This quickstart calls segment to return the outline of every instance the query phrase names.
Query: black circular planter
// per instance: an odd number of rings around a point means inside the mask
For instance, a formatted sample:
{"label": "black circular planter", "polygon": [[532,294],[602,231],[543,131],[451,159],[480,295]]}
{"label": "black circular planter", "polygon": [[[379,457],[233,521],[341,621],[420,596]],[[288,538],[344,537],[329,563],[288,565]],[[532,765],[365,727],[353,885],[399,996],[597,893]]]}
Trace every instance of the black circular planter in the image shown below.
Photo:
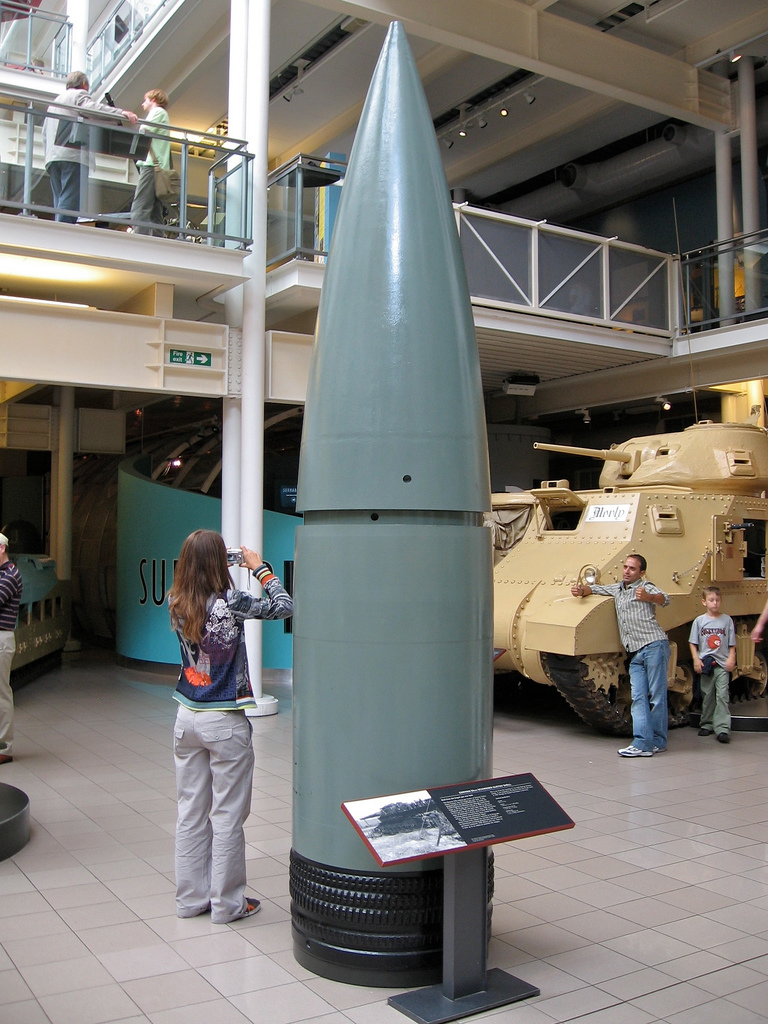
{"label": "black circular planter", "polygon": [[12,786],[0,783],[0,860],[7,859],[23,848],[29,840],[30,834],[29,811],[29,798],[24,792]]}

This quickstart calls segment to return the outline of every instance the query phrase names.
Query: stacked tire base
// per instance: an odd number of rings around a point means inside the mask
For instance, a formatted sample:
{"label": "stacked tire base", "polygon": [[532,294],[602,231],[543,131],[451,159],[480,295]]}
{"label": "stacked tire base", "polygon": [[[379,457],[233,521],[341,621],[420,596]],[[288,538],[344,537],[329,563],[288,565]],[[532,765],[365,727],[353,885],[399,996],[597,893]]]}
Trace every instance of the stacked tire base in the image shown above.
{"label": "stacked tire base", "polygon": [[[434,870],[415,872],[368,872],[344,871],[311,861],[292,851],[290,866],[290,886],[295,959],[305,968],[320,976],[344,983],[375,987],[415,987],[440,983],[442,975],[443,870],[440,860]],[[491,862],[488,880],[488,911],[490,920],[493,874]]]}

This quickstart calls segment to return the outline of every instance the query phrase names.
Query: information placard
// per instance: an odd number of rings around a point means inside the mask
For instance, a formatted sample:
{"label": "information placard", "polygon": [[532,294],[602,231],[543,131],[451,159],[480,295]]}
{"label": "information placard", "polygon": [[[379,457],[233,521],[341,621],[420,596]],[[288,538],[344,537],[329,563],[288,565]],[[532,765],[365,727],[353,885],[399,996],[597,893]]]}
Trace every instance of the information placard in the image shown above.
{"label": "information placard", "polygon": [[379,864],[383,866],[428,858],[574,827],[574,823],[531,773],[476,782],[344,802],[342,808]]}

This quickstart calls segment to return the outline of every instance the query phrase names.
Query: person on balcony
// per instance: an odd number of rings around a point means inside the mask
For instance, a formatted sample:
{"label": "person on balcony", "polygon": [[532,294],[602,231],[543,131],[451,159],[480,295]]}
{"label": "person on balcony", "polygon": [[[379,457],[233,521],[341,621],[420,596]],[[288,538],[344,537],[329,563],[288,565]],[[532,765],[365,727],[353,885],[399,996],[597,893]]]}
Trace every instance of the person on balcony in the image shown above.
{"label": "person on balcony", "polygon": [[167,94],[162,89],[152,89],[145,94],[142,104],[146,117],[146,122],[141,128],[155,135],[146,160],[138,162],[139,178],[131,208],[131,218],[134,233],[161,236],[163,231],[149,226],[150,224],[163,225],[164,205],[156,195],[155,184],[155,166],[168,171],[171,167],[171,150],[169,136],[162,128],[170,123],[167,109],[169,101]]}
{"label": "person on balcony", "polygon": [[84,114],[100,111],[118,115],[132,124],[137,122],[138,116],[131,111],[123,110],[95,100],[90,95],[88,78],[83,71],[73,71],[65,79],[65,89],[49,107],[49,115],[44,122],[43,131],[45,147],[45,167],[49,174],[56,220],[75,224],[78,212],[86,207],[90,152],[87,129],[83,132],[81,123],[71,108],[81,108]]}

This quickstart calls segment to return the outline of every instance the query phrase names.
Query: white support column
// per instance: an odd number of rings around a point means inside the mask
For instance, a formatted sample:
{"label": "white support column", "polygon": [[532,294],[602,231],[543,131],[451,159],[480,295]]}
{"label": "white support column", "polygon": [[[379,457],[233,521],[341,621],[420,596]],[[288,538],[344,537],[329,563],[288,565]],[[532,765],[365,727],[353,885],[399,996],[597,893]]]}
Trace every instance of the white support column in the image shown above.
{"label": "white support column", "polygon": [[53,406],[52,413],[54,420],[52,426],[52,439],[50,487],[49,524],[49,555],[56,563],[58,568],[59,555],[58,518],[59,491],[58,472],[58,448],[59,444],[58,423],[58,407]]}
{"label": "white support column", "polygon": [[66,10],[67,16],[72,23],[71,46],[71,70],[79,70],[87,73],[87,50],[90,10],[90,0],[67,0]]}
{"label": "white support column", "polygon": [[[241,436],[242,352],[243,291],[241,287],[226,293],[224,302],[225,318],[230,330],[229,361],[230,368],[227,395],[223,402],[222,445],[222,534],[229,547],[241,544]],[[231,137],[242,139],[246,137],[246,96],[243,84],[247,79],[248,37],[248,0],[231,0],[230,11],[228,119],[228,132]],[[247,573],[233,573],[238,586],[247,587]],[[233,197],[228,193],[227,214],[229,218]],[[238,211],[243,198],[240,194],[235,202]],[[237,366],[232,365],[236,356]]]}
{"label": "white support column", "polygon": [[[263,478],[264,422],[266,217],[267,209],[266,179],[268,160],[269,49],[271,5],[270,0],[251,0],[248,9],[247,39],[248,43],[246,85],[246,138],[253,155],[253,247],[243,263],[249,278],[243,286],[241,512],[241,539],[247,546],[263,553]],[[246,623],[246,637],[252,685],[259,705],[258,715],[277,714],[278,701],[262,693],[262,636],[260,623],[252,621]]]}
{"label": "white support column", "polygon": [[[759,186],[759,174],[757,156],[757,144],[754,58],[743,56],[739,63],[738,81],[739,85],[742,203],[742,229],[745,234],[758,231],[760,227]],[[760,306],[759,253],[747,244],[744,250],[745,300],[745,314],[755,310]]]}
{"label": "white support column", "polygon": [[56,516],[57,552],[57,574],[60,579],[69,581],[72,577],[71,562],[72,544],[73,455],[74,445],[74,388],[69,386],[59,388],[58,452],[56,461],[57,477],[57,512]]}
{"label": "white support column", "polygon": [[[222,441],[222,464],[221,469],[222,485],[221,532],[227,546],[237,546],[241,543],[240,508],[241,440],[241,403],[239,397],[227,398],[223,399]],[[238,585],[242,586],[245,582],[244,578]]]}
{"label": "white support column", "polygon": [[[734,234],[733,211],[733,184],[731,139],[729,134],[724,131],[716,131],[715,136],[717,219],[718,240],[732,239]],[[719,317],[722,326],[730,324],[735,310],[734,273],[734,251],[729,247],[728,251],[718,254]]]}

